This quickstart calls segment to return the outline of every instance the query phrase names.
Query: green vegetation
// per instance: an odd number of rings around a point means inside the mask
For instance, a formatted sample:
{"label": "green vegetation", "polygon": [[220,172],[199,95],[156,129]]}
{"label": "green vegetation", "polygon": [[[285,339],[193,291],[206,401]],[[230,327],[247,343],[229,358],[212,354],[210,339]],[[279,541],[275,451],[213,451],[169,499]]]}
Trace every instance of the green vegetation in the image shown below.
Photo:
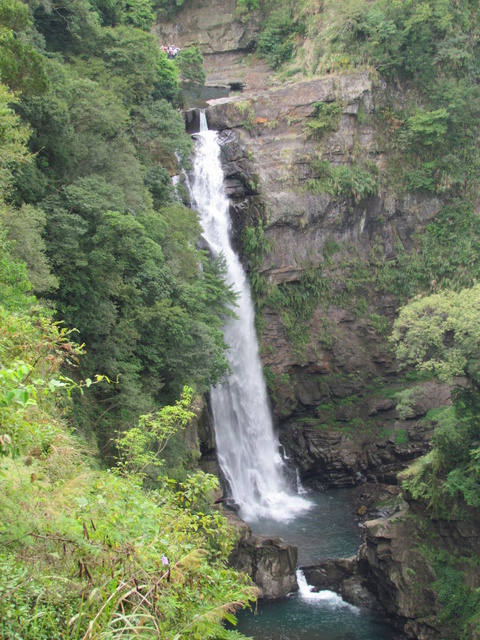
{"label": "green vegetation", "polygon": [[466,376],[467,386],[456,389],[453,405],[438,412],[435,417],[438,424],[433,440],[433,450],[425,457],[415,463],[405,475],[404,487],[416,498],[425,500],[434,513],[448,517],[458,511],[462,512],[480,505],[480,482],[479,417],[480,413],[479,362],[480,332],[478,326],[478,316],[480,305],[480,286],[458,292],[446,292],[417,299],[402,309],[393,329],[392,340],[399,362],[405,365],[415,365],[418,372],[431,372],[441,380],[450,381],[457,376]]}
{"label": "green vegetation", "polygon": [[448,628],[451,635],[462,640],[467,640],[472,637],[472,630],[478,628],[480,616],[480,596],[478,591],[469,587],[464,580],[463,570],[467,567],[477,567],[479,561],[478,557],[468,555],[468,556],[436,550],[432,547],[424,545],[421,548],[421,553],[429,562],[434,570],[436,579],[432,586],[436,592],[438,600],[442,607],[442,611],[438,618],[438,623]]}
{"label": "green vegetation", "polygon": [[[476,81],[480,67],[478,48],[479,7],[473,2],[450,0],[440,2],[436,0],[397,2],[386,0],[349,0],[340,3],[335,0],[326,0],[316,7],[306,0],[294,4],[285,0],[261,0],[242,3],[243,12],[258,10],[264,19],[257,49],[274,68],[285,67],[283,74],[343,73],[356,69],[369,69],[374,80],[380,76],[385,80],[409,84],[408,100],[397,104],[394,95],[387,90],[387,105],[377,118],[383,125],[385,132],[383,143],[388,151],[388,182],[397,188],[458,196],[473,195],[479,182],[480,166],[476,142],[479,134],[480,89]],[[310,137],[320,139],[326,130],[324,118],[308,123],[307,132]],[[363,122],[365,114],[360,111],[358,119]]]}
{"label": "green vegetation", "polygon": [[320,302],[328,298],[330,290],[330,283],[324,276],[322,269],[311,266],[303,270],[299,281],[294,283],[285,283],[271,287],[264,299],[264,304],[278,310],[281,314],[282,320],[294,348],[301,356],[305,345],[310,339],[309,325],[315,310]]}
{"label": "green vegetation", "polygon": [[479,368],[480,326],[478,322],[478,315],[480,311],[480,284],[472,288],[463,290],[458,293],[446,292],[416,299],[402,309],[398,318],[395,322],[391,338],[396,350],[397,359],[404,365],[414,365],[419,372],[431,372],[444,381],[452,380],[455,376],[466,375],[473,389],[480,387]]}
{"label": "green vegetation", "polygon": [[224,517],[211,507],[211,491],[219,483],[214,477],[198,473],[179,485],[160,475],[150,491],[141,487],[147,471],[161,473],[163,465],[158,455],[177,428],[189,420],[191,391],[186,389],[181,401],[174,406],[164,408],[154,416],[144,416],[137,426],[121,435],[117,468],[107,471],[97,470],[86,444],[68,429],[67,397],[101,381],[101,377],[78,384],[61,374],[61,366],[78,361],[81,351],[70,339],[70,333],[54,324],[45,309],[35,306],[13,313],[0,308],[1,360],[0,509],[1,517],[0,540],[0,633],[4,638],[114,638],[126,633],[145,638],[232,638],[220,625],[223,618],[234,622],[233,611],[255,597],[247,580],[225,567],[234,539]]}
{"label": "green vegetation", "polygon": [[[150,33],[154,4],[147,0],[126,3],[82,0],[56,3],[55,10],[44,3],[32,3],[31,9],[17,0],[9,0],[0,17],[3,36],[0,45],[0,74],[12,89],[21,88],[22,96],[15,96],[2,84],[1,100],[16,109],[2,109],[3,134],[8,144],[2,144],[3,192],[9,200],[2,217],[7,240],[14,255],[25,263],[34,291],[56,309],[58,319],[78,331],[77,339],[86,345],[87,355],[82,360],[77,376],[89,377],[98,373],[118,382],[114,385],[99,384],[89,402],[83,401],[73,416],[82,430],[94,422],[102,444],[110,447],[112,432],[165,402],[173,402],[186,382],[201,391],[220,378],[228,368],[223,352],[222,318],[234,296],[223,281],[224,267],[222,260],[213,262],[194,246],[199,230],[196,214],[176,201],[169,177],[188,163],[192,145],[181,116],[174,108],[179,96],[177,66],[183,78],[201,77],[201,56],[196,48],[186,49],[175,63],[167,59]],[[11,38],[26,49],[13,67],[9,59]],[[29,135],[29,157],[24,144]]]}
{"label": "green vegetation", "polygon": [[376,195],[378,190],[378,169],[374,163],[365,164],[364,166],[355,164],[351,166],[343,165],[332,165],[328,161],[319,159],[312,162],[311,165],[315,178],[306,181],[306,188],[314,193],[328,193],[332,195],[351,198],[356,205],[364,199]]}
{"label": "green vegetation", "polygon": [[418,96],[394,114],[385,114],[393,142],[391,152],[396,149],[401,155],[401,162],[407,170],[406,179],[408,188],[460,195],[467,193],[478,184],[479,164],[476,145],[479,97],[479,89],[474,80],[479,68],[478,43],[478,7],[470,2],[457,3],[452,0],[396,3],[380,0],[371,3],[363,0],[352,0],[338,9],[333,2],[327,2],[326,13],[333,21],[326,36],[322,66],[330,58],[348,53],[350,66],[371,65],[385,77],[412,80]]}
{"label": "green vegetation", "polygon": [[205,82],[206,76],[203,67],[203,57],[198,46],[191,46],[181,50],[175,58],[175,64],[179,70],[180,80],[183,82],[191,83],[203,86]]}
{"label": "green vegetation", "polygon": [[307,123],[307,136],[317,140],[321,140],[325,133],[338,129],[342,110],[341,105],[335,102],[330,103],[320,102],[316,102],[314,105],[314,118]]}
{"label": "green vegetation", "polygon": [[277,68],[284,63],[292,58],[294,51],[295,38],[302,30],[302,22],[296,16],[294,9],[293,3],[287,2],[272,3],[271,9],[267,14],[262,26],[261,32],[258,42],[258,51],[266,60],[272,68]]}
{"label": "green vegetation", "polygon": [[263,256],[267,255],[271,250],[271,244],[265,235],[265,230],[264,223],[261,219],[255,226],[251,225],[245,226],[242,235],[243,248],[245,255],[249,260],[252,267],[258,270],[260,268]]}
{"label": "green vegetation", "polygon": [[180,432],[193,416],[192,397],[226,372],[221,318],[234,296],[223,281],[224,261],[211,262],[194,244],[199,232],[197,214],[175,201],[169,175],[187,161],[191,144],[173,104],[178,96],[177,73],[150,36],[154,6],[149,0],[106,2],[101,0],[47,3],[8,0],[0,7],[0,102],[0,637],[39,640],[112,638],[230,638],[242,636],[222,628],[225,620],[235,623],[234,612],[257,597],[248,579],[226,566],[236,536],[213,503],[212,492],[219,487],[216,478],[199,472],[188,475],[188,453],[183,449],[175,480],[165,475],[178,458]]}

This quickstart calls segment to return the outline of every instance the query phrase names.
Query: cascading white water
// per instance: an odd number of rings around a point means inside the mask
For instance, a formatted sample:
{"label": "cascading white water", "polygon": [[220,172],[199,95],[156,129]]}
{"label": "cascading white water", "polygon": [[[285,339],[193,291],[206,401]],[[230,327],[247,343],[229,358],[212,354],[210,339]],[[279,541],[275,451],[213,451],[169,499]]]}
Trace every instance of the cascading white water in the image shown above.
{"label": "cascading white water", "polygon": [[356,613],[360,613],[360,609],[346,602],[338,595],[334,592],[329,590],[314,591],[314,587],[308,584],[303,571],[301,570],[297,570],[296,574],[299,591],[299,596],[303,599],[332,609],[347,608]]}
{"label": "cascading white water", "polygon": [[200,213],[204,236],[214,255],[224,254],[227,266],[227,281],[239,293],[235,312],[238,319],[230,319],[225,326],[225,340],[229,347],[227,356],[232,372],[227,382],[212,389],[211,400],[215,428],[218,458],[242,518],[249,522],[263,516],[279,520],[288,520],[310,507],[310,503],[297,495],[289,487],[284,474],[284,464],[278,451],[279,443],[274,433],[260,361],[254,323],[254,311],[247,279],[239,260],[232,248],[229,237],[229,204],[224,187],[224,178],[220,160],[220,149],[216,132],[208,130],[205,113],[202,114],[190,191],[193,205]]}

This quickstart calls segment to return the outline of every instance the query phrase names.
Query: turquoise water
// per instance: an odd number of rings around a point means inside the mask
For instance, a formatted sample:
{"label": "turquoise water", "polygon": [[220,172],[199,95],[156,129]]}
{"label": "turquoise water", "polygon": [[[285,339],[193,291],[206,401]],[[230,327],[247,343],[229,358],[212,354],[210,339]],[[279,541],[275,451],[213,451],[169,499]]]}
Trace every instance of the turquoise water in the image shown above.
{"label": "turquoise water", "polygon": [[305,494],[305,498],[312,502],[312,508],[300,516],[289,522],[280,522],[273,520],[263,519],[250,523],[253,532],[261,534],[275,534],[298,547],[298,566],[312,564],[326,557],[347,557],[356,554],[363,539],[363,532],[354,516],[356,509],[353,492],[347,489],[337,489],[318,493]]}
{"label": "turquoise water", "polygon": [[256,614],[252,612],[241,612],[238,616],[238,630],[256,640],[394,640],[399,637],[379,619],[374,617],[371,613],[363,612],[347,606],[335,606],[329,601],[305,600],[295,593],[287,598],[271,602],[260,602]]}
{"label": "turquoise water", "polygon": [[[323,592],[321,597],[310,597],[297,593],[273,602],[260,601],[255,612],[242,611],[238,615],[238,630],[256,640],[395,640],[399,638],[399,634],[386,625],[380,617],[347,604],[330,592]],[[313,504],[312,509],[295,520],[288,523],[260,520],[250,524],[254,533],[275,534],[298,546],[299,554],[299,565],[313,564],[324,557],[345,557],[356,554],[363,537],[362,531],[354,517],[355,505],[351,491],[344,489],[312,494],[306,496]]]}

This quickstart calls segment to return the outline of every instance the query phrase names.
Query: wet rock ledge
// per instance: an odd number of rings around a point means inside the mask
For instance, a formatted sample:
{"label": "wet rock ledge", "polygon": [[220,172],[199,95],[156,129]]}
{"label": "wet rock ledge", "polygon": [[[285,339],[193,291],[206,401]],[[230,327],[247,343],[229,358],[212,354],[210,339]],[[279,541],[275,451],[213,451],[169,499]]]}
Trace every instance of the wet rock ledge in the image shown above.
{"label": "wet rock ledge", "polygon": [[260,597],[268,599],[281,598],[298,589],[296,576],[297,560],[297,547],[284,541],[280,537],[254,534],[246,523],[231,512],[225,512],[224,514],[232,525],[239,531],[240,537],[236,547],[230,558],[230,563],[232,567],[250,576],[252,580],[260,590]]}

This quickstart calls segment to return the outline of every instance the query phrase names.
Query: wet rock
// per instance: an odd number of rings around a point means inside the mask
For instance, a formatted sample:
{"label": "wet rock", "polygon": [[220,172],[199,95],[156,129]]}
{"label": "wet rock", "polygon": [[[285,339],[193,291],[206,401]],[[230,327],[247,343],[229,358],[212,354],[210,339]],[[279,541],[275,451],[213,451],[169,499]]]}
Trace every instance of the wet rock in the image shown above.
{"label": "wet rock", "polygon": [[354,406],[350,405],[341,405],[336,408],[335,416],[338,421],[344,422],[348,422],[352,420],[356,415],[356,410]]}
{"label": "wet rock", "polygon": [[230,560],[232,566],[238,570],[248,574],[259,589],[263,598],[272,599],[283,597],[298,589],[296,577],[297,555],[297,547],[286,542],[277,536],[268,536],[253,534],[249,531],[240,541]]}
{"label": "wet rock", "polygon": [[375,611],[383,611],[383,607],[378,600],[364,585],[358,576],[352,576],[351,578],[344,580],[341,586],[341,594],[343,599],[351,604],[358,607]]}
{"label": "wet rock", "polygon": [[213,423],[213,419],[208,402],[204,402],[198,417],[197,426],[197,436],[202,456],[213,452],[215,448],[215,432]]}
{"label": "wet rock", "polygon": [[304,574],[308,584],[314,587],[316,591],[325,590],[331,590],[340,593],[344,581],[353,576],[356,565],[356,560],[354,556],[350,558],[327,558],[314,565],[302,566],[300,568]]}
{"label": "wet rock", "polygon": [[200,132],[200,109],[190,109],[184,112],[185,124],[187,133],[192,134]]}
{"label": "wet rock", "polygon": [[349,558],[328,558],[323,560],[318,564],[301,567],[307,580],[308,584],[314,587],[316,591],[325,590],[331,590],[341,595],[344,600],[356,606],[373,610],[383,610],[382,606],[374,594],[365,587],[362,581],[362,577],[358,573],[357,558],[354,556]]}
{"label": "wet rock", "polygon": [[298,589],[296,577],[297,559],[297,547],[286,542],[277,536],[271,536],[254,534],[245,522],[230,510],[225,510],[224,514],[231,525],[237,529],[239,536],[237,544],[230,557],[230,565],[240,571],[249,575],[260,591],[260,597],[268,599],[280,598]]}

